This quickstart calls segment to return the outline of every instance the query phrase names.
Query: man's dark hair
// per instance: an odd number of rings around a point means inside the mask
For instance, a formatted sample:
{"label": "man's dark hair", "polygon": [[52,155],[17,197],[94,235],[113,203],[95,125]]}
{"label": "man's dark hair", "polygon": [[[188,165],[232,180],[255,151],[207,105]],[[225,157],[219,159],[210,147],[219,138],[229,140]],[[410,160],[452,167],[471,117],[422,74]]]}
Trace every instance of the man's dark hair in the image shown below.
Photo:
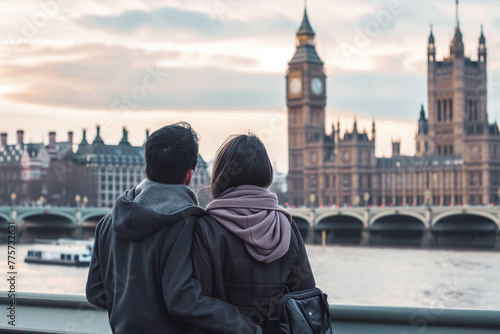
{"label": "man's dark hair", "polygon": [[181,184],[184,182],[187,172],[191,169],[195,170],[198,160],[198,144],[199,136],[191,127],[189,123],[183,122],[179,122],[174,124],[162,127],[151,134],[147,140],[145,146],[146,174],[147,178],[155,182],[167,184]]}
{"label": "man's dark hair", "polygon": [[243,185],[253,185],[266,188],[271,185],[273,178],[273,168],[265,147],[258,137],[252,134],[247,135],[236,135],[229,137],[223,145],[218,150],[214,159],[211,183],[211,194],[213,198],[217,198],[226,190],[232,187]]}

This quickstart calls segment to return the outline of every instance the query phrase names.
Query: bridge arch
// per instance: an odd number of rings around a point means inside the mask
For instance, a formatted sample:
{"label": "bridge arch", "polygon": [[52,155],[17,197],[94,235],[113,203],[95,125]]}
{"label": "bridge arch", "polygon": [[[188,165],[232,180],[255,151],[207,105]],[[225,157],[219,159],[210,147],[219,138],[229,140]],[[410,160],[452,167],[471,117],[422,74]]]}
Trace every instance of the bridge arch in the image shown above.
{"label": "bridge arch", "polygon": [[315,226],[321,221],[325,219],[325,218],[339,216],[348,216],[356,219],[360,221],[363,225],[363,227],[367,227],[364,222],[364,218],[363,214],[360,214],[356,212],[351,212],[346,210],[342,210],[342,211],[333,212],[329,212],[318,215],[315,219]]}
{"label": "bridge arch", "polygon": [[50,216],[60,217],[64,218],[68,220],[73,224],[75,224],[76,220],[74,215],[71,215],[67,213],[63,212],[47,210],[48,209],[42,209],[38,210],[28,211],[23,213],[18,216],[18,221],[25,220],[30,217],[45,216],[49,217]]}
{"label": "bridge arch", "polygon": [[8,215],[1,213],[0,214],[0,222],[6,220],[4,221],[9,222],[11,221],[11,217],[8,216]]}
{"label": "bridge arch", "polygon": [[465,215],[480,216],[486,218],[490,220],[499,228],[498,217],[497,217],[493,214],[485,212],[483,212],[475,210],[468,210],[464,209],[464,210],[448,212],[443,213],[434,218],[432,223],[432,227],[433,227],[440,221],[448,217]]}
{"label": "bridge arch", "polygon": [[310,217],[305,214],[299,213],[292,213],[292,217],[296,224],[299,230],[304,241],[306,241],[311,224],[310,223]]}
{"label": "bridge arch", "polygon": [[419,215],[411,212],[409,214],[405,212],[399,213],[390,212],[376,215],[371,220],[369,231],[370,235],[369,236],[370,244],[391,245],[408,245],[421,246],[423,235],[426,228],[425,219]]}
{"label": "bridge arch", "polygon": [[62,212],[57,210],[39,209],[32,209],[21,213],[18,217],[19,230],[20,232],[22,242],[33,242],[37,239],[47,239],[70,238],[76,226],[74,216],[67,212]]}
{"label": "bridge arch", "polygon": [[375,215],[370,219],[369,226],[372,226],[374,222],[384,217],[397,215],[402,216],[406,216],[414,218],[422,222],[426,228],[427,227],[428,227],[425,219],[426,218],[419,214],[414,212],[404,211],[398,211],[396,214],[393,210],[389,212],[382,212]]}
{"label": "bridge arch", "polygon": [[464,210],[460,212],[452,212],[444,213],[436,217],[433,222],[431,231],[433,245],[440,247],[462,247],[485,248],[495,248],[497,233],[499,227],[498,222],[496,217],[490,214],[474,210]]}
{"label": "bridge arch", "polygon": [[316,219],[316,223],[314,227],[315,233],[315,243],[320,243],[322,238],[321,234],[325,231],[326,237],[328,243],[355,244],[359,244],[361,240],[361,237],[364,226],[363,220],[357,215],[348,213],[341,212],[341,213],[322,215]]}

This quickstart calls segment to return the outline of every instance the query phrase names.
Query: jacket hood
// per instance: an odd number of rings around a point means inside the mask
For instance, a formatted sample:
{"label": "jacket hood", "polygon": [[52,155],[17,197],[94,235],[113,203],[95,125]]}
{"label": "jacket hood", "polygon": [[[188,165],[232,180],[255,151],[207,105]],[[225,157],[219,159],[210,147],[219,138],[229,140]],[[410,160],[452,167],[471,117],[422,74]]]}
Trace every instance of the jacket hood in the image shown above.
{"label": "jacket hood", "polygon": [[119,196],[111,213],[113,230],[120,238],[128,240],[139,240],[165,226],[176,222],[188,216],[203,214],[204,209],[198,205],[196,196],[192,190],[184,185],[174,184],[162,184],[146,179],[137,186]]}
{"label": "jacket hood", "polygon": [[228,189],[224,192],[216,199],[209,204],[206,209],[209,215],[214,218],[227,229],[245,242],[246,249],[253,258],[260,262],[269,263],[274,261],[285,255],[289,248],[291,239],[291,224],[292,218],[290,213],[278,205],[276,194],[270,192],[265,188],[248,185],[243,185]]}

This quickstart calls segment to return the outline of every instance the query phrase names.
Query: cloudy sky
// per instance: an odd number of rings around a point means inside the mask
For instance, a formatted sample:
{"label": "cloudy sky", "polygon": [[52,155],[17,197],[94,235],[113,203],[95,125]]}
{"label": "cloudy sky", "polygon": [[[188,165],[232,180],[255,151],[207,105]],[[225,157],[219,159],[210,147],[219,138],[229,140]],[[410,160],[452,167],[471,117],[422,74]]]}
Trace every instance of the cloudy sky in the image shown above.
{"label": "cloudy sky", "polygon": [[[181,120],[189,121],[201,135],[201,154],[210,161],[216,149],[229,134],[250,131],[262,136],[280,170],[287,169],[286,143],[285,73],[295,48],[295,33],[302,19],[304,3],[300,0],[213,0],[165,1],[155,0],[127,1],[25,0],[13,2],[0,2],[0,131],[9,133],[9,142],[14,142],[16,129],[24,129],[26,141],[46,141],[48,131],[55,130],[59,141],[65,141],[67,131],[75,131],[75,141],[81,140],[81,128],[87,128],[91,140],[95,135],[95,125],[100,123],[105,143],[116,143],[121,138],[121,126],[127,126],[132,144],[143,144],[146,128],[153,130],[165,124]],[[317,51],[324,61],[327,74],[327,122],[341,120],[342,130],[350,129],[355,115],[360,126],[368,129],[372,118],[377,120],[377,155],[389,155],[391,137],[402,139],[402,153],[412,154],[414,150],[413,138],[420,105],[426,106],[426,48],[430,23],[434,25],[438,58],[447,57],[455,25],[455,0],[308,0],[308,14],[316,33]],[[476,60],[480,25],[484,24],[489,56],[489,118],[493,122],[500,113],[500,0],[461,0],[460,21],[467,55]],[[359,37],[367,31],[370,37]]]}

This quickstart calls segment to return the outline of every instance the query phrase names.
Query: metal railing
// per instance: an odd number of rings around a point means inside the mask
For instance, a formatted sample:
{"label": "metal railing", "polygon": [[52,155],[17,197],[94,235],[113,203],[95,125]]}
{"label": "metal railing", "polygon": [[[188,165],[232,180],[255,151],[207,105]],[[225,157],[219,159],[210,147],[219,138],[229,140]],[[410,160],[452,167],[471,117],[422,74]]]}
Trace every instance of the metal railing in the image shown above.
{"label": "metal railing", "polygon": [[[338,305],[331,305],[332,325],[335,334],[449,334],[500,334],[500,310],[480,310],[394,307]],[[107,312],[97,308],[87,302],[84,296],[80,295],[49,294],[43,293],[16,293],[15,306],[15,326],[8,325],[11,301],[6,291],[0,291],[0,307],[5,313],[0,324],[0,333],[67,333],[102,334],[111,332],[108,322]]]}

